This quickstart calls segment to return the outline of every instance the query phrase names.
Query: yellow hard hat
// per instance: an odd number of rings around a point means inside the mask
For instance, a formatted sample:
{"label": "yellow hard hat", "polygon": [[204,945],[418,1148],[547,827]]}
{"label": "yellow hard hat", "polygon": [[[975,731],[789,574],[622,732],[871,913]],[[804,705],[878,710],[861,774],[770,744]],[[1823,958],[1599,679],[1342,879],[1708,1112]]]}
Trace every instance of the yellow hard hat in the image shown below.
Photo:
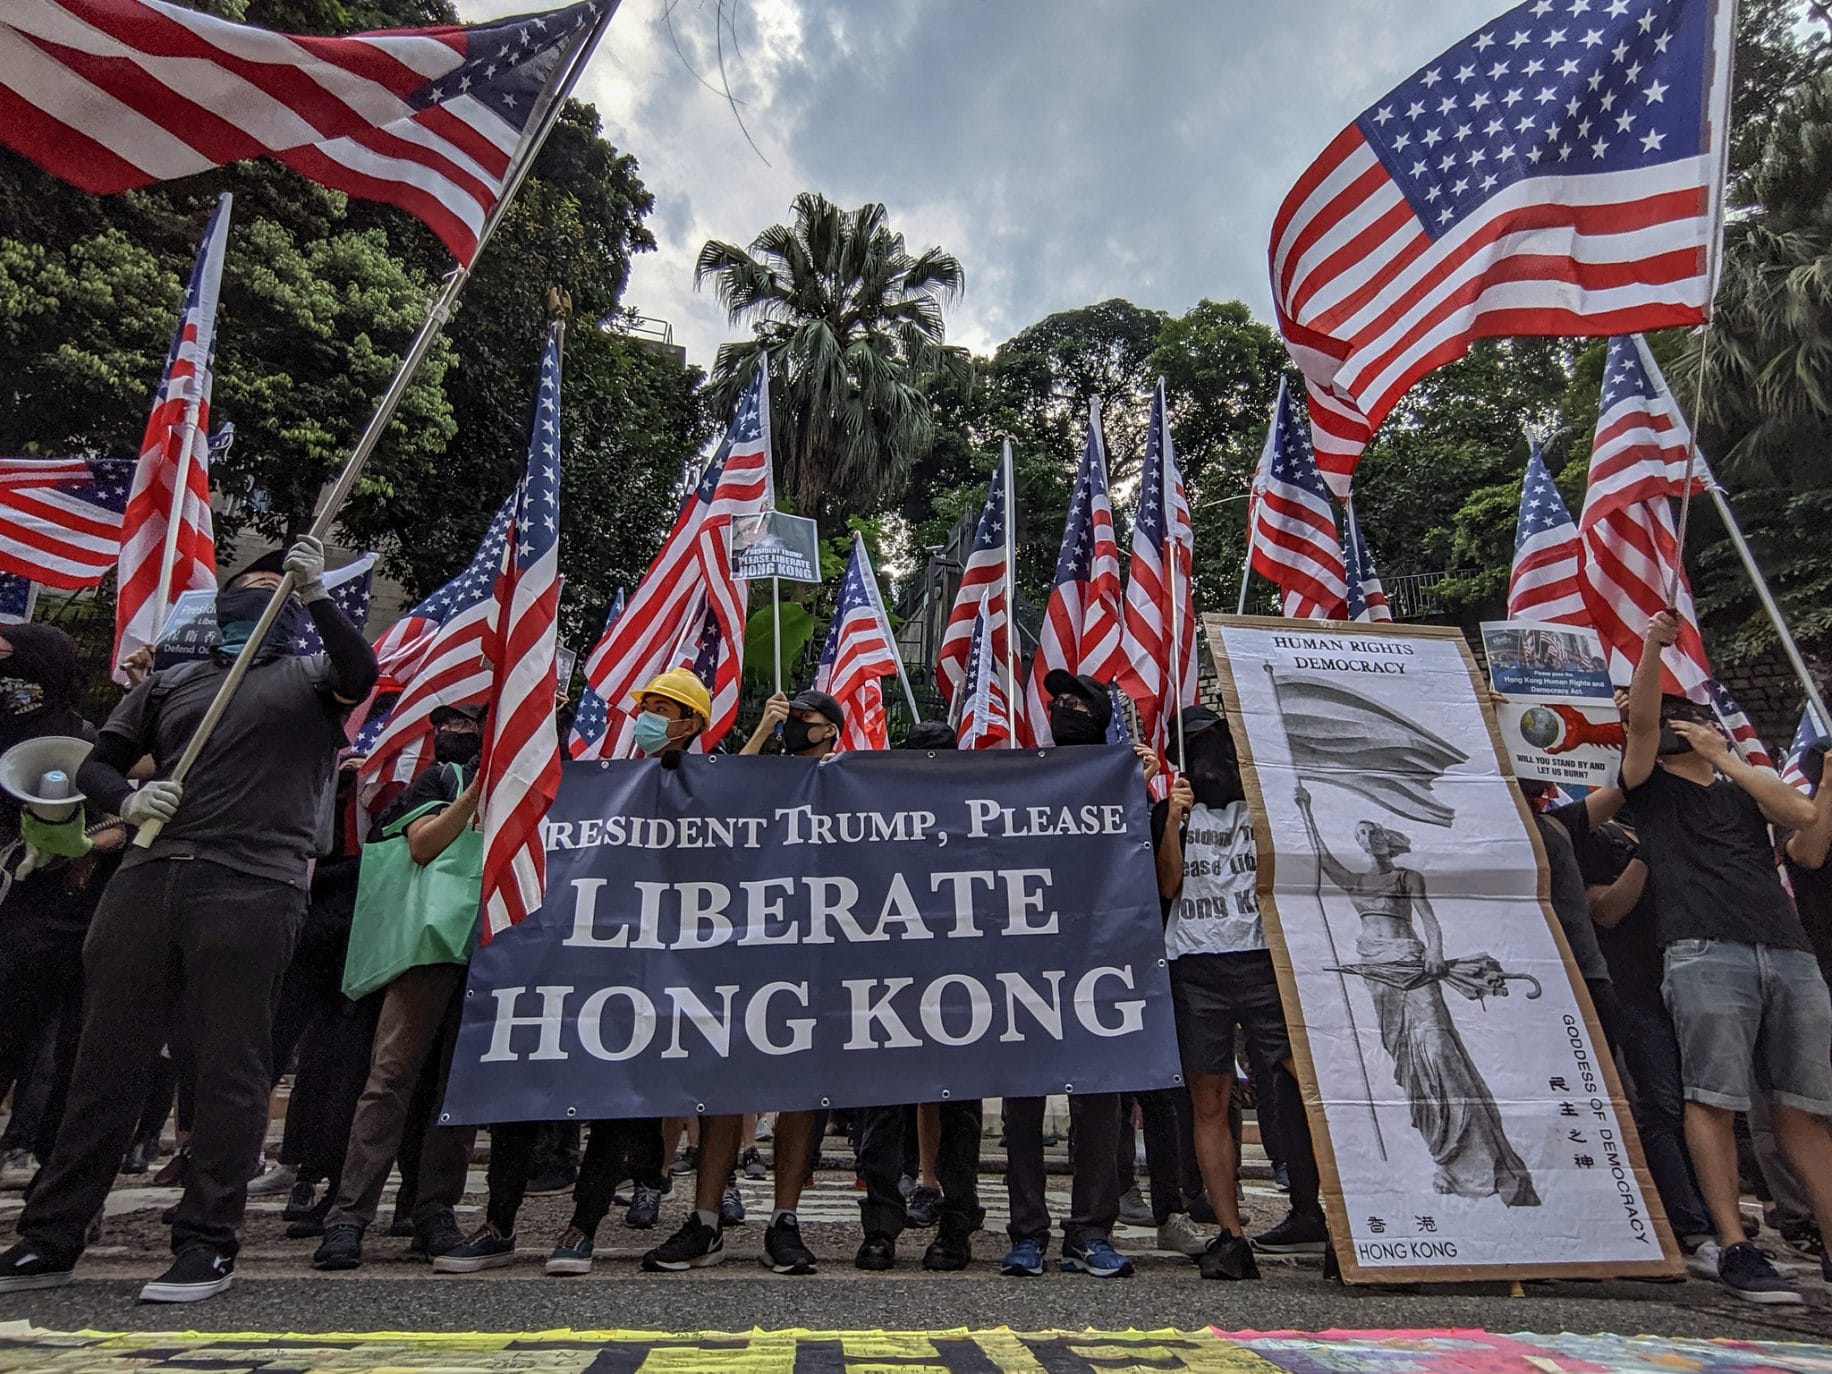
{"label": "yellow hard hat", "polygon": [[657,695],[678,703],[699,716],[703,723],[710,723],[711,699],[707,688],[695,674],[688,669],[676,668],[661,673],[632,695],[633,704],[639,704],[643,696]]}

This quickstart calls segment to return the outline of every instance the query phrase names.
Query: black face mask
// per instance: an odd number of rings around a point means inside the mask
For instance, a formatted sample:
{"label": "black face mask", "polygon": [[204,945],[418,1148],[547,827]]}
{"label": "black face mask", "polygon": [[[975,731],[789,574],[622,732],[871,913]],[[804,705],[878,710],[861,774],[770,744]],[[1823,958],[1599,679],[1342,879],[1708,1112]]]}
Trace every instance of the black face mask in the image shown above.
{"label": "black face mask", "polygon": [[1052,736],[1057,745],[1089,745],[1105,742],[1106,731],[1092,716],[1084,712],[1061,708],[1052,708],[1048,714]]}
{"label": "black face mask", "polygon": [[1665,757],[1677,756],[1692,752],[1691,744],[1679,736],[1670,723],[1664,721],[1660,727],[1657,755]]}
{"label": "black face mask", "polygon": [[[215,601],[215,614],[222,641],[220,652],[234,658],[273,595],[269,589],[251,587],[220,592]],[[257,663],[264,663],[288,654],[310,620],[308,614],[297,601],[289,597],[263,641],[256,658]]]}
{"label": "black face mask", "polygon": [[811,732],[816,729],[825,728],[832,729],[830,723],[812,724],[792,717],[784,722],[782,734],[782,741],[784,752],[790,754],[800,754],[826,741],[817,741],[811,738]]}
{"label": "black face mask", "polygon": [[434,744],[435,761],[442,764],[470,765],[480,757],[482,740],[480,733],[445,729],[435,731]]}
{"label": "black face mask", "polygon": [[1232,738],[1223,727],[1212,727],[1187,742],[1188,761],[1187,774],[1197,801],[1212,808],[1220,808],[1244,799],[1244,789]]}

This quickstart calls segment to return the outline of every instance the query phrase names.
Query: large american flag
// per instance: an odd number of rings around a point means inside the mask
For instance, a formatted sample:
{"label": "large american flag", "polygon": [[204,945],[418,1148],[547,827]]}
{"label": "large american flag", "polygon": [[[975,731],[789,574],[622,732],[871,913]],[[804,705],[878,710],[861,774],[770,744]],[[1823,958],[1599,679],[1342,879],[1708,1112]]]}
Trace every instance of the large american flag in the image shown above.
{"label": "large american flag", "polygon": [[1282,380],[1256,479],[1249,534],[1249,567],[1280,587],[1281,613],[1292,618],[1342,619],[1348,617],[1348,570],[1330,493],[1314,461],[1308,431],[1298,414],[1288,377]]}
{"label": "large american flag", "polygon": [[1072,495],[1053,582],[1027,684],[1023,725],[1027,744],[1048,746],[1054,743],[1048,720],[1049,697],[1043,679],[1056,668],[1110,683],[1122,668],[1121,574],[1108,484],[1105,448],[1098,401],[1090,404],[1088,435]]}
{"label": "large american flag", "polygon": [[1816,743],[1826,737],[1826,732],[1818,727],[1812,707],[1809,705],[1802,713],[1799,723],[1779,772],[1782,779],[1803,793],[1812,794],[1814,789],[1802,767],[1805,754]]}
{"label": "large american flag", "polygon": [[[1584,604],[1605,648],[1613,678],[1625,682],[1634,671],[1649,619],[1667,604],[1667,590],[1676,569],[1679,574],[1676,592],[1680,639],[1663,657],[1664,690],[1696,696],[1711,674],[1681,556],[1672,502],[1685,488],[1690,431],[1639,337],[1616,337],[1609,342],[1586,495],[1579,522]],[[1701,456],[1695,481],[1710,481]]]}
{"label": "large american flag", "polygon": [[[677,660],[683,645],[698,644],[710,612],[733,621],[737,632],[725,644],[733,716],[744,629],[744,590],[730,577],[729,526],[732,519],[759,514],[774,507],[771,461],[769,381],[766,368],[760,364],[738,401],[724,440],[683,503],[674,523],[622,616],[609,626],[587,659],[584,683],[607,704],[609,744],[603,746],[602,757],[629,757],[633,751],[631,702],[634,694],[663,670],[682,665]],[[695,745],[709,750],[717,741],[702,735]],[[726,548],[721,571],[717,545]]]}
{"label": "large american flag", "polygon": [[[609,716],[607,704],[587,682],[582,690],[569,733],[568,752],[573,759],[598,759],[603,757],[602,746],[608,736]],[[607,615],[603,633],[607,634],[623,611],[626,599],[625,589],[619,586]]]}
{"label": "large american flag", "polygon": [[1462,355],[1474,339],[1510,335],[1599,335],[1699,322],[1708,315],[1728,103],[1732,0],[1526,0],[1430,62],[1363,112],[1298,179],[1275,217],[1269,250],[1272,291],[1281,329],[1305,375],[1375,427],[1421,375]]}
{"label": "large american flag", "polygon": [[991,748],[1009,744],[1012,739],[1012,723],[1001,676],[1002,666],[992,648],[991,613],[988,600],[981,602],[975,612],[959,689],[951,704],[950,724],[955,728],[958,748],[965,750]]}
{"label": "large american flag", "polygon": [[[230,214],[230,196],[224,194],[211,215],[185,294],[180,316],[146,428],[121,527],[117,569],[115,677],[124,682],[119,663],[152,642],[172,604],[184,591],[216,588],[216,569],[208,474],[208,431],[217,308]],[[172,563],[161,594],[168,524],[176,514],[178,527]],[[49,8],[48,0],[32,0],[35,10]]]}
{"label": "large american flag", "polygon": [[1546,468],[1538,444],[1533,442],[1524,479],[1517,522],[1514,558],[1507,593],[1507,615],[1511,619],[1586,626],[1591,623],[1582,598],[1579,531]]}
{"label": "large american flag", "polygon": [[1007,659],[1007,633],[1013,596],[1007,580],[1007,473],[1010,466],[1010,444],[1006,440],[999,464],[995,467],[939,647],[936,668],[938,688],[951,705],[965,675],[968,652],[974,625],[984,604],[989,656],[1002,667]]}
{"label": "large american flag", "polygon": [[0,458],[0,571],[43,584],[71,590],[96,584],[118,564],[121,534],[135,463],[125,459],[62,459]]}
{"label": "large american flag", "polygon": [[508,555],[493,594],[494,612],[487,654],[491,670],[480,774],[480,819],[483,836],[482,937],[485,942],[540,907],[545,893],[545,851],[540,828],[559,787],[562,753],[555,723],[559,529],[561,469],[559,440],[562,325],[551,323],[542,361],[526,467],[510,535]]}
{"label": "large american flag", "polygon": [[0,10],[0,140],[50,172],[92,193],[105,194],[202,172],[237,160],[267,155],[327,187],[401,208],[424,221],[464,265],[474,257],[485,218],[502,194],[510,165],[546,89],[585,30],[613,0],[587,0],[564,9],[477,25],[382,31],[345,37],[295,36],[233,23],[161,0],[15,0]]}
{"label": "large american flag", "polygon": [[877,590],[875,574],[862,535],[855,531],[851,556],[840,586],[835,613],[821,655],[813,687],[834,697],[842,707],[846,722],[838,746],[849,751],[888,748],[888,723],[884,706],[882,678],[898,674],[900,667],[896,642]]}
{"label": "large american flag", "polygon": [[1346,567],[1346,607],[1348,620],[1360,622],[1390,622],[1392,618],[1389,602],[1378,574],[1371,551],[1350,506],[1345,509],[1344,528],[1344,551]]}
{"label": "large american flag", "polygon": [[[1196,703],[1198,668],[1195,658],[1195,612],[1192,602],[1193,531],[1189,507],[1169,428],[1164,384],[1161,378],[1153,399],[1137,510],[1133,522],[1131,556],[1123,608],[1121,687],[1136,704],[1142,741],[1162,753],[1171,725],[1182,707]],[[1173,609],[1178,630],[1176,682],[1173,678],[1172,638]]]}

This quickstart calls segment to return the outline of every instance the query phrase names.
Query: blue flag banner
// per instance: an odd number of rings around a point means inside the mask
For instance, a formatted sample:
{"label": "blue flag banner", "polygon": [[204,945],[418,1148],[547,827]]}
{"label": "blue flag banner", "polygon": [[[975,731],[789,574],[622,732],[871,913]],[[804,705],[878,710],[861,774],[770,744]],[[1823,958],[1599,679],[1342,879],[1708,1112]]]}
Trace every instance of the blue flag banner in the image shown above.
{"label": "blue flag banner", "polygon": [[1181,1083],[1144,786],[1137,759],[1125,748],[1081,747],[1039,751],[847,752],[821,765],[791,758],[688,757],[672,769],[655,760],[569,763],[546,825],[546,904],[475,951],[442,1121],[465,1123],[726,1113],[1164,1087]]}

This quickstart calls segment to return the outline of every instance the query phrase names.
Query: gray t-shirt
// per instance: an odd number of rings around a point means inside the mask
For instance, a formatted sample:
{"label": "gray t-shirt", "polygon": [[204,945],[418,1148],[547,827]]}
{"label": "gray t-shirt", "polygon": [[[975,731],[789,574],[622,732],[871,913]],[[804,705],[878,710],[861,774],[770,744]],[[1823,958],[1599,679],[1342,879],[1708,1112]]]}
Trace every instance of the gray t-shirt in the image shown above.
{"label": "gray t-shirt", "polygon": [[[122,866],[175,857],[193,857],[305,890],[311,860],[325,849],[325,821],[335,794],[333,773],[337,754],[347,743],[342,722],[347,712],[333,699],[329,660],[318,656],[286,656],[253,668],[243,681],[188,776],[180,810],[148,849],[129,847]],[[102,730],[154,756],[157,777],[168,777],[229,669],[213,658],[155,673],[123,699]]]}
{"label": "gray t-shirt", "polygon": [[1590,917],[1584,876],[1575,852],[1575,842],[1589,835],[1589,813],[1581,800],[1535,817],[1547,855],[1551,903],[1562,927],[1581,976],[1587,981],[1611,982],[1608,964],[1603,955],[1594,923]]}

